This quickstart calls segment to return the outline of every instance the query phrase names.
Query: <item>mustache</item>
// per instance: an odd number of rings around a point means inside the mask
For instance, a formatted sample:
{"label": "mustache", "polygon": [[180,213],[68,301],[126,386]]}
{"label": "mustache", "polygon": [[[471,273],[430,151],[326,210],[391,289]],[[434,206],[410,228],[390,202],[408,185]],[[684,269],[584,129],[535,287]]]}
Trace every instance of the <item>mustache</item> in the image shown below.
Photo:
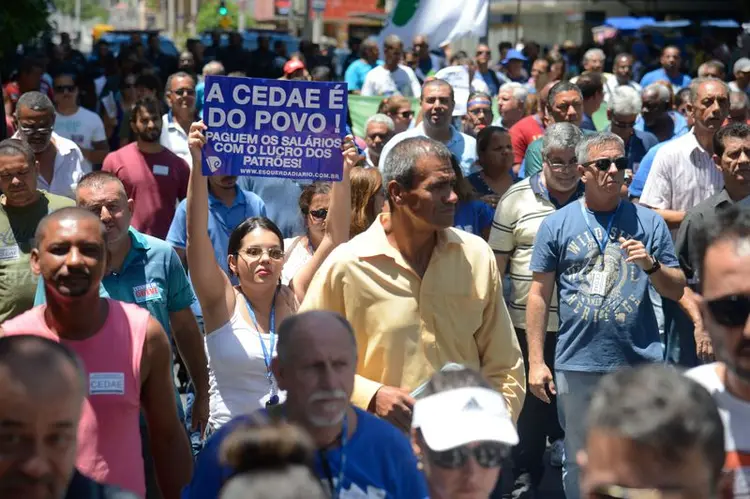
{"label": "mustache", "polygon": [[346,392],[342,390],[327,390],[325,391],[318,391],[313,393],[310,397],[308,402],[317,402],[323,400],[328,400],[337,399],[348,400],[348,396]]}

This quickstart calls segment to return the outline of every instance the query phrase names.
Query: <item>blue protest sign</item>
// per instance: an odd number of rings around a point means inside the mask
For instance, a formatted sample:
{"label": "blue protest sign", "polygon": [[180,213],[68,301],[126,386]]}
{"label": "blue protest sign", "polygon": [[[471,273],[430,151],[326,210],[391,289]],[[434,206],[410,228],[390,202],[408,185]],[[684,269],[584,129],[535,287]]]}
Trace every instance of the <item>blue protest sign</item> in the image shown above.
{"label": "blue protest sign", "polygon": [[206,136],[207,141],[203,156],[203,171],[205,175],[232,175],[291,178],[297,180],[319,180],[334,181],[341,180],[343,165],[341,149],[346,126],[347,87],[345,83],[331,83],[285,80],[275,80],[218,76],[207,76],[205,83],[205,103],[203,109],[203,121],[207,125]]}

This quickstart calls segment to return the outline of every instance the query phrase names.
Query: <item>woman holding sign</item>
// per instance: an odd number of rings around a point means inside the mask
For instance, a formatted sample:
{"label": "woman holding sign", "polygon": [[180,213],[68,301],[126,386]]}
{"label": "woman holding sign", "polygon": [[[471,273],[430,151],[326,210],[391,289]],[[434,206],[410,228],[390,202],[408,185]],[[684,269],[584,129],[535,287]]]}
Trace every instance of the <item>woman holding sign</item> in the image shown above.
{"label": "woman holding sign", "polygon": [[[206,126],[202,121],[191,125],[188,143],[193,163],[187,195],[187,258],[193,285],[203,311],[206,335],[205,340],[209,365],[210,429],[215,430],[236,415],[255,412],[259,407],[282,403],[285,394],[280,392],[270,369],[271,360],[275,353],[275,329],[288,316],[296,313],[298,301],[291,289],[281,284],[280,278],[284,260],[284,243],[282,234],[274,223],[265,217],[249,218],[233,230],[229,240],[227,261],[230,272],[238,277],[239,285],[234,287],[213,256],[213,248],[207,232],[208,220],[208,196],[207,179],[202,172],[202,149],[206,142],[204,133]],[[345,157],[353,156],[356,162],[356,147],[347,139]],[[342,196],[335,190],[332,194],[332,205]]]}

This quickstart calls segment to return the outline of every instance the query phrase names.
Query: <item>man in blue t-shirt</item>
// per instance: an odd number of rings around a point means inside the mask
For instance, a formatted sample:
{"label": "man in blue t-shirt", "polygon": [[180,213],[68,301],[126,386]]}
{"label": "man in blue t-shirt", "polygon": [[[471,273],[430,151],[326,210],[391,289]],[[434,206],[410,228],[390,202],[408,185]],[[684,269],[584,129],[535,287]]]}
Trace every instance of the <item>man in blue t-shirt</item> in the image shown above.
{"label": "man in blue t-shirt", "polygon": [[662,51],[660,61],[662,67],[649,72],[644,75],[640,82],[641,87],[645,89],[649,85],[659,80],[665,80],[670,82],[675,94],[682,88],[687,87],[691,81],[690,76],[680,73],[681,58],[680,49],[675,46],[667,46]]}
{"label": "man in blue t-shirt", "polygon": [[344,74],[344,79],[347,84],[349,93],[359,94],[364,83],[366,75],[374,68],[383,64],[383,60],[379,60],[379,48],[376,38],[368,38],[360,45],[360,58],[349,65]]}
{"label": "man in blue t-shirt", "polygon": [[[561,424],[565,432],[564,484],[567,497],[577,497],[579,472],[574,458],[585,442],[585,412],[595,386],[604,375],[625,366],[664,360],[656,318],[649,296],[649,283],[663,296],[679,301],[686,281],[675,255],[670,233],[663,219],[653,211],[622,199],[621,190],[628,164],[622,139],[608,131],[583,138],[576,150],[578,169],[586,190],[579,202],[571,203],[544,219],[536,236],[530,267],[533,275],[527,306],[527,334],[529,353],[529,390],[543,401],[549,401],[548,393],[557,393]],[[560,322],[555,359],[555,382],[542,355],[552,291],[557,284]]]}
{"label": "man in blue t-shirt", "polygon": [[220,464],[221,443],[237,428],[249,424],[262,424],[263,420],[279,421],[283,419],[302,427],[310,434],[318,449],[313,469],[333,497],[375,497],[393,499],[421,499],[427,496],[426,486],[407,437],[389,423],[351,405],[349,401],[354,387],[357,353],[353,329],[344,317],[329,311],[311,311],[289,317],[280,326],[278,332],[277,355],[272,362],[272,370],[279,387],[287,392],[285,404],[267,407],[259,414],[237,417],[213,434],[198,458],[191,482],[183,491],[182,499],[216,499],[223,484],[232,474],[232,470]]}

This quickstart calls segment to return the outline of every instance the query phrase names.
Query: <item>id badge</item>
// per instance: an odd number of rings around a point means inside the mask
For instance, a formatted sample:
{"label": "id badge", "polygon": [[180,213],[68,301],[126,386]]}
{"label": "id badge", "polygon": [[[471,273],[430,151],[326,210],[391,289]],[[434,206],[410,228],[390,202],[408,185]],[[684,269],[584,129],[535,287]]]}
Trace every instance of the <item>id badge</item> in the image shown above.
{"label": "id badge", "polygon": [[606,292],[607,274],[602,271],[593,271],[590,273],[591,293],[592,294],[600,296],[605,296]]}

